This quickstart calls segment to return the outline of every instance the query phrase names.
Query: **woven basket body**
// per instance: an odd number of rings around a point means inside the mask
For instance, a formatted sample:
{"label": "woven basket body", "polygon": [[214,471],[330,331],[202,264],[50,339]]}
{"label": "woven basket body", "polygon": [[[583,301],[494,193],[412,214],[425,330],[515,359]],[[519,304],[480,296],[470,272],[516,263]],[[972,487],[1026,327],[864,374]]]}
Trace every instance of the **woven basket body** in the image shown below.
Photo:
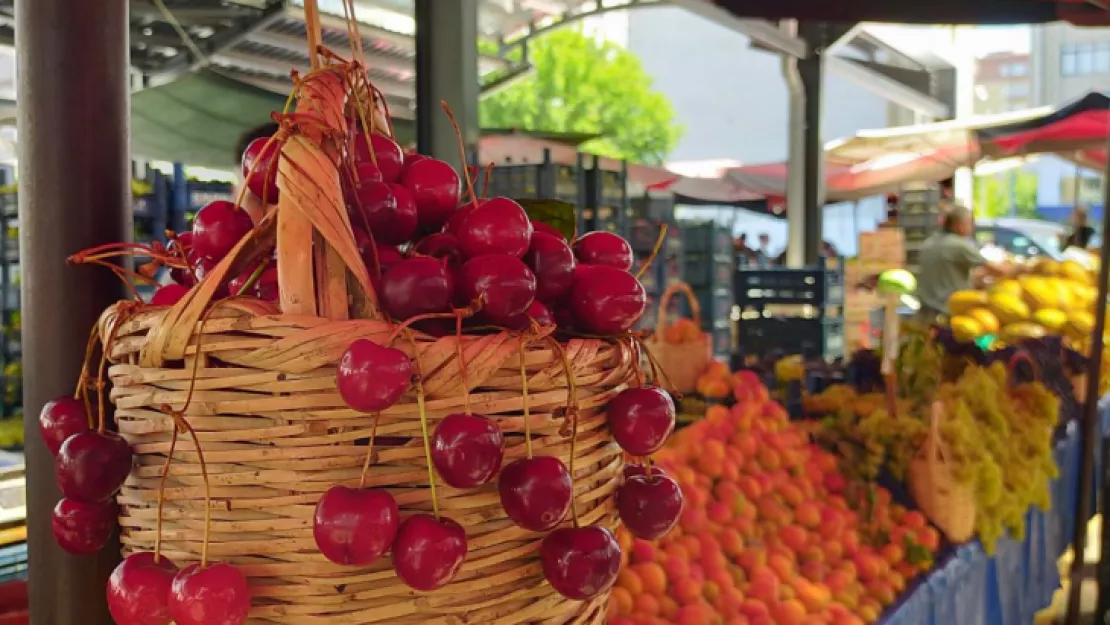
{"label": "woven basket body", "polygon": [[676,344],[667,342],[664,337],[670,300],[678,293],[685,295],[691,308],[694,322],[700,329],[701,323],[699,302],[689,286],[684,283],[672,283],[666,290],[660,300],[660,310],[656,330],[645,342],[673,389],[684,394],[694,393],[697,389],[697,379],[705,370],[712,359],[712,347],[709,335],[702,332],[696,341]]}
{"label": "woven basket body", "polygon": [[973,489],[969,485],[961,483],[955,478],[953,468],[946,457],[944,444],[937,429],[941,410],[939,403],[934,405],[931,431],[925,443],[911,461],[908,471],[908,484],[911,496],[927,517],[954,543],[966,542],[975,535],[976,503]]}
{"label": "woven basket body", "polygon": [[[469,492],[438,486],[439,511],[467,528],[469,551],[463,570],[452,583],[432,593],[416,593],[395,577],[388,555],[367,569],[332,564],[318,552],[311,529],[317,499],[333,484],[359,485],[374,417],[347,409],[335,388],[335,363],[353,338],[384,341],[391,329],[385,322],[366,320],[337,321],[316,317],[277,314],[258,302],[234,299],[219,301],[185,343],[164,339],[174,309],[148,307],[137,313],[114,307],[101,318],[101,336],[110,337],[112,396],[120,431],[134,446],[137,465],[119,496],[124,553],[154,550],[160,481],[170,448],[173,423],[164,406],[183,407],[195,369],[195,386],[185,417],[198,434],[210,478],[212,515],[209,560],[234,563],[248,576],[254,593],[250,624],[439,624],[604,623],[607,595],[586,603],[565,600],[545,582],[537,552],[542,535],[522,530],[507,519],[499,501],[496,482]],[[546,341],[534,339],[522,348],[519,335],[463,336],[473,411],[496,419],[507,437],[506,464],[522,455],[526,401],[535,455],[555,455],[574,468],[577,509],[582,523],[615,528],[612,495],[622,468],[622,453],[608,433],[602,406],[632,378],[633,349],[624,343],[577,339],[564,344],[576,386],[578,416],[572,461],[572,419],[567,417],[568,381],[562,360]],[[390,490],[404,514],[432,509],[416,396],[411,393],[378,416],[375,451],[364,486]],[[188,436],[178,439],[163,495],[161,551],[180,565],[200,560],[205,530],[205,491],[198,454]],[[464,410],[462,375],[455,355],[456,339],[418,336],[415,349],[423,372],[430,428],[444,415]],[[524,357],[528,393],[522,393],[521,353]],[[400,339],[394,346],[413,354],[413,345]]]}

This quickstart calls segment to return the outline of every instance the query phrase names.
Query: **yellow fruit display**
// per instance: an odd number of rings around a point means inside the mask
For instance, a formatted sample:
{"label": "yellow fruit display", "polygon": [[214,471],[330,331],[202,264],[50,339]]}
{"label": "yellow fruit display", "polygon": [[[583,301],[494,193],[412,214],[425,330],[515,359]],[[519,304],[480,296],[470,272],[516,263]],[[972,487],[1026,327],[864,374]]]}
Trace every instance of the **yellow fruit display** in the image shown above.
{"label": "yellow fruit display", "polygon": [[1000,323],[996,315],[986,308],[977,308],[968,312],[967,316],[972,318],[979,323],[982,328],[983,333],[988,334],[994,334],[998,332],[1000,328]]}
{"label": "yellow fruit display", "polygon": [[958,315],[951,318],[949,324],[956,339],[962,341],[970,341],[976,339],[984,333],[984,328],[976,319],[969,316],[962,315]]}
{"label": "yellow fruit display", "polygon": [[1025,303],[1033,310],[1044,308],[1060,308],[1059,293],[1053,280],[1040,276],[1023,276],[1019,279],[1023,289]]}
{"label": "yellow fruit display", "polygon": [[948,307],[950,315],[961,315],[975,308],[987,305],[987,294],[980,291],[968,290],[961,290],[953,293],[949,296],[948,303]]}
{"label": "yellow fruit display", "polygon": [[999,334],[999,338],[1006,343],[1014,343],[1026,338],[1043,338],[1047,333],[1044,327],[1036,323],[1028,322],[1018,322],[1003,326]]}
{"label": "yellow fruit display", "polygon": [[990,286],[988,293],[992,295],[996,293],[1007,293],[1020,298],[1023,294],[1023,290],[1020,283],[1016,279],[1009,278],[1005,279],[1002,279]]}
{"label": "yellow fruit display", "polygon": [[1030,315],[1029,307],[1020,298],[1008,293],[999,292],[991,295],[989,297],[987,306],[1003,326],[1027,320]]}
{"label": "yellow fruit display", "polygon": [[1076,261],[1072,260],[1067,260],[1060,264],[1058,270],[1059,276],[1084,284],[1089,285],[1094,282],[1094,276],[1083,265]]}
{"label": "yellow fruit display", "polygon": [[1094,327],[1095,319],[1093,314],[1087,311],[1080,310],[1072,312],[1069,316],[1064,329],[1065,334],[1070,338],[1077,340],[1082,340],[1089,337]]}
{"label": "yellow fruit display", "polygon": [[1060,264],[1053,260],[1048,258],[1039,258],[1033,262],[1033,273],[1039,276],[1054,276],[1059,274]]}
{"label": "yellow fruit display", "polygon": [[1053,334],[1058,334],[1062,333],[1068,321],[1068,315],[1063,310],[1045,308],[1034,311],[1032,319]]}

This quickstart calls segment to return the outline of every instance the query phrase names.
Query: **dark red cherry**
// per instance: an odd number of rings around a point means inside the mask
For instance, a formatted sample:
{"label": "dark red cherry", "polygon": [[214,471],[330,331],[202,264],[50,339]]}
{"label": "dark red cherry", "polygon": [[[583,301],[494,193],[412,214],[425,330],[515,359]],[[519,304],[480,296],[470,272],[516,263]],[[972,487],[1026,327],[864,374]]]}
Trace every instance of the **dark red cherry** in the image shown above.
{"label": "dark red cherry", "polygon": [[279,190],[276,182],[278,173],[278,158],[281,148],[281,143],[268,137],[253,140],[246,148],[242,156],[242,173],[245,178],[248,189],[257,197],[264,200],[268,204],[276,204],[279,196]]}
{"label": "dark red cherry", "polygon": [[[380,244],[395,245],[408,241],[415,231],[417,223],[417,214],[416,207],[407,191],[399,185],[374,182],[362,183],[358,193],[358,199],[365,219],[374,237],[374,241]],[[366,225],[356,220],[356,225]]]}
{"label": "dark red cherry", "polygon": [[449,311],[454,298],[455,278],[443,260],[429,257],[415,257],[404,260],[388,269],[382,279],[381,295],[384,308],[392,317],[403,320],[422,314]]}
{"label": "dark red cherry", "polygon": [[[193,268],[193,274],[198,282],[202,281],[218,264],[218,260],[201,257],[194,252],[195,260]],[[228,284],[222,284],[217,287],[214,295],[217,299],[226,297],[230,294]]]}
{"label": "dark red cherry", "polygon": [[158,288],[151,297],[150,304],[154,306],[172,306],[182,299],[188,292],[190,288],[177,284],[168,284]]}
{"label": "dark red cherry", "polygon": [[537,285],[536,298],[545,303],[555,303],[568,292],[573,284],[576,261],[573,253],[563,238],[537,231],[532,237],[530,247],[524,259],[535,276]]}
{"label": "dark red cherry", "polygon": [[565,302],[561,302],[555,306],[552,315],[554,316],[557,327],[564,330],[575,330],[577,325],[571,308],[569,304]]}
{"label": "dark red cherry", "polygon": [[174,577],[169,594],[168,604],[175,625],[242,625],[246,622],[251,602],[251,592],[246,578],[240,570],[228,563],[216,563],[203,568],[196,564],[184,568]]}
{"label": "dark red cherry", "polygon": [[253,223],[246,211],[239,209],[231,202],[219,200],[207,204],[197,213],[193,223],[193,248],[201,257],[216,261],[220,260],[245,236],[253,229]]}
{"label": "dark red cherry", "polygon": [[56,458],[56,477],[62,493],[67,498],[86,503],[106,501],[119,491],[131,471],[133,460],[132,450],[127,441],[114,432],[85,431],[71,436],[63,443]]}
{"label": "dark red cherry", "polygon": [[90,503],[85,503],[63,497],[56,505],[52,514],[52,533],[58,545],[68,552],[78,555],[88,555],[98,552],[105,546],[115,530],[119,508],[113,500]]}
{"label": "dark red cherry", "polygon": [[531,220],[534,232],[542,232],[554,236],[562,241],[566,242],[566,236],[556,228],[543,222]]}
{"label": "dark red cherry", "polygon": [[351,566],[366,566],[374,562],[390,548],[399,527],[399,513],[398,506],[393,496],[383,489],[360,490],[341,486],[331,486],[320,499],[315,509],[313,531],[316,544],[323,555],[334,563]]}
{"label": "dark red cherry", "polygon": [[381,170],[372,162],[368,161],[356,163],[353,176],[356,186],[361,183],[376,182],[383,182],[383,178]]}
{"label": "dark red cherry", "polygon": [[461,205],[449,216],[443,227],[444,232],[457,236],[463,223],[470,214],[479,207],[485,204],[487,200],[478,198],[477,202],[468,202]]}
{"label": "dark red cherry", "polygon": [[507,198],[498,197],[487,200],[462,218],[454,233],[457,237],[464,257],[471,258],[487,254],[501,254],[520,258],[527,252],[533,232],[532,225],[524,209],[517,203]]}
{"label": "dark red cherry", "polygon": [[116,625],[170,625],[171,619],[168,602],[173,580],[177,572],[175,564],[163,555],[156,560],[153,552],[137,552],[124,559],[114,570],[109,579],[107,587],[107,602],[110,613]]}
{"label": "dark red cherry", "polygon": [[439,474],[447,484],[455,488],[475,488],[489,482],[501,468],[504,449],[504,437],[497,423],[482,415],[455,413],[447,415],[436,427],[430,442],[433,462]]}
{"label": "dark red cherry", "polygon": [[395,571],[404,583],[416,590],[428,592],[446,585],[457,575],[465,560],[468,548],[465,530],[457,522],[445,517],[438,519],[426,514],[416,514],[405,519],[399,529],[393,545],[392,558]]}
{"label": "dark red cherry", "polygon": [[561,523],[570,509],[573,492],[571,476],[563,462],[557,458],[549,456],[537,456],[530,459],[524,458],[512,462],[502,470],[499,479],[499,492],[502,505],[510,519],[520,527],[535,532],[549,531]]}
{"label": "dark red cherry", "polygon": [[617,491],[616,499],[618,512],[621,520],[633,535],[641,539],[651,541],[660,539],[670,531],[678,521],[682,512],[684,499],[682,491],[676,481],[668,476],[658,474],[654,472],[650,478],[645,475],[634,475],[627,478]]}
{"label": "dark red cherry", "polygon": [[543,540],[540,551],[541,562],[545,577],[555,590],[568,599],[579,601],[591,600],[608,591],[615,582],[620,569],[621,551],[618,543],[610,531],[601,527],[592,526],[575,528],[562,528],[554,531]]}
{"label": "dark red cherry", "polygon": [[[378,277],[394,265],[402,261],[404,257],[396,247],[387,245],[375,244],[361,228],[357,226],[353,228],[355,241],[361,257],[371,277]],[[377,273],[376,268],[379,262],[381,266],[381,272]]]}
{"label": "dark red cherry", "polygon": [[39,427],[42,438],[51,454],[56,456],[65,440],[76,434],[88,431],[90,427],[90,418],[85,409],[84,402],[69,395],[64,395],[55,398],[44,405],[39,416]]}
{"label": "dark red cherry", "polygon": [[403,158],[403,165],[405,170],[413,164],[422,160],[430,158],[424,155],[414,152],[405,152]]}
{"label": "dark red cherry", "polygon": [[535,298],[536,286],[535,278],[525,264],[517,258],[503,254],[487,254],[472,258],[464,263],[459,273],[459,299],[466,303],[481,299],[482,304],[481,315],[494,325],[504,325],[525,311]]}
{"label": "dark red cherry", "polygon": [[277,303],[279,300],[280,295],[279,286],[278,271],[277,267],[272,267],[263,271],[256,282],[252,291],[255,297],[264,301]]}
{"label": "dark red cherry", "polygon": [[[184,254],[184,258],[190,260],[190,266],[194,257],[192,253],[193,242],[193,235],[191,231],[187,231],[176,235],[167,245],[167,250],[176,261],[182,261],[182,254]],[[175,283],[185,286],[191,286],[196,283],[195,278],[189,268],[171,267],[168,274]]]}
{"label": "dark red cherry", "polygon": [[675,406],[670,395],[658,387],[650,386],[643,386],[626,389],[613,398],[607,407],[607,419],[614,438],[621,447],[632,456],[648,456],[661,448],[674,429],[676,418]]}
{"label": "dark red cherry", "polygon": [[[623,476],[626,480],[633,476],[645,476],[647,473],[644,465],[640,464],[625,464],[623,468]],[[659,475],[666,476],[668,474],[663,468],[656,464],[651,465],[651,476]]]}
{"label": "dark red cherry", "polygon": [[368,339],[357,339],[348,346],[338,363],[336,377],[338,390],[345,403],[354,410],[367,413],[381,411],[393,405],[410,386],[413,373],[412,363],[408,355],[392,347],[384,347]]}
{"label": "dark red cherry", "polygon": [[554,317],[550,311],[545,305],[538,301],[534,301],[525,312],[511,319],[504,327],[519,332],[531,331],[533,320],[538,327],[544,327],[555,325],[555,321]]}
{"label": "dark red cherry", "polygon": [[570,293],[570,303],[576,327],[592,334],[611,335],[624,333],[633,327],[643,314],[647,304],[646,292],[638,280],[628,272],[606,265],[579,265],[575,271],[574,283]]}
{"label": "dark red cherry", "polygon": [[[367,162],[376,163],[384,182],[393,183],[399,180],[403,167],[403,152],[399,145],[391,139],[379,133],[372,132],[370,146],[367,145],[366,135],[360,131],[356,135],[354,141],[354,157],[356,164]],[[370,154],[371,145],[374,153],[373,159]]]}
{"label": "dark red cherry", "polygon": [[458,175],[448,163],[437,159],[424,157],[413,162],[407,163],[401,179],[401,184],[409,191],[418,211],[420,227],[423,231],[431,232],[438,231],[456,209],[459,203],[460,179]]}
{"label": "dark red cherry", "polygon": [[601,231],[587,233],[577,239],[573,245],[574,252],[579,262],[588,265],[606,265],[625,271],[630,270],[634,261],[633,251],[627,241],[618,235],[610,232]]}
{"label": "dark red cherry", "polygon": [[458,240],[454,235],[447,233],[434,233],[424,237],[417,242],[413,249],[415,253],[436,258],[445,259],[452,265],[458,265],[462,263],[462,255],[458,245]]}

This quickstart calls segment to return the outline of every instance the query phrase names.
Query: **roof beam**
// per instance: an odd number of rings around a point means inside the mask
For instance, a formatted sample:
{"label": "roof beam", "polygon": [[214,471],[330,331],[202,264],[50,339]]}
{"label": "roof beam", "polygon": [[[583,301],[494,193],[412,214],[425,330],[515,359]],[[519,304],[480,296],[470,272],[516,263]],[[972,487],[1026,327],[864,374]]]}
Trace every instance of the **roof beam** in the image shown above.
{"label": "roof beam", "polygon": [[950,108],[943,102],[869,68],[844,58],[829,55],[825,58],[827,68],[884,98],[891,102],[937,119],[947,118],[951,115]]}
{"label": "roof beam", "polygon": [[[305,42],[302,38],[266,30],[256,30],[247,35],[246,40],[255,43],[298,54],[307,64],[307,47]],[[379,69],[398,74],[411,74],[414,70],[414,66],[411,60],[402,60],[379,54],[375,54],[372,49],[366,51],[367,61],[371,69]],[[336,46],[328,46],[336,53],[347,58],[352,58],[353,52],[347,44]]]}
{"label": "roof beam", "polygon": [[[288,76],[291,70],[295,69],[303,74],[308,72],[310,68],[306,62],[299,62],[292,68],[288,62],[270,59],[259,56],[251,55],[236,51],[225,51],[211,57],[212,62],[217,65],[233,71],[236,68],[268,75],[274,78],[284,78]],[[384,94],[412,98],[415,90],[414,84],[392,79],[372,77],[372,81]]]}
{"label": "roof beam", "polygon": [[682,7],[698,15],[749,37],[752,41],[775,52],[803,59],[809,51],[805,41],[782,31],[774,22],[758,19],[742,19],[713,3],[702,0],[671,0],[672,4]]}
{"label": "roof beam", "polygon": [[[220,74],[234,80],[280,95],[288,95],[292,87],[291,81],[274,78],[247,76],[237,73],[233,71],[220,71]],[[386,98],[390,108],[390,112],[396,117],[407,119],[413,119],[415,115],[413,98],[409,98],[387,94]]]}

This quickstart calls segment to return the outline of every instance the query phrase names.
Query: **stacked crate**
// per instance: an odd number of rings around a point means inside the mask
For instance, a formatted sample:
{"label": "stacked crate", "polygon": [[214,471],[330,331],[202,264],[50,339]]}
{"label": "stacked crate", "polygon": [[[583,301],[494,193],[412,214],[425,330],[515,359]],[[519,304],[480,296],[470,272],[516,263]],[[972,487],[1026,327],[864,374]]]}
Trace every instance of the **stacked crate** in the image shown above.
{"label": "stacked crate", "polygon": [[732,315],[734,303],[733,290],[733,276],[735,268],[735,255],[730,228],[713,223],[692,223],[682,222],[677,225],[681,233],[682,249],[683,278],[690,286],[697,297],[701,310],[703,330],[711,335],[714,355],[720,358],[727,358],[734,348]]}
{"label": "stacked crate", "polygon": [[898,213],[898,225],[902,228],[905,238],[905,267],[916,274],[918,268],[918,255],[925,240],[941,228],[942,209],[941,204],[942,194],[939,185],[922,184],[903,188],[899,196]]}
{"label": "stacked crate", "polygon": [[817,266],[798,269],[778,267],[741,267],[735,274],[735,291],[739,315],[737,322],[738,362],[748,356],[761,357],[772,352],[830,359],[844,356],[845,345],[843,309],[844,295],[844,275],[842,263],[837,259],[822,258]]}
{"label": "stacked crate", "polygon": [[884,226],[875,231],[859,233],[858,253],[855,259],[846,263],[844,274],[845,288],[844,305],[845,341],[849,352],[857,347],[871,347],[875,338],[875,332],[871,325],[871,312],[882,305],[881,297],[871,288],[859,288],[861,283],[887,270],[905,267],[905,237],[902,229],[895,226]]}
{"label": "stacked crate", "polygon": [[[582,171],[582,179],[584,183],[583,201],[579,204],[579,230],[583,232],[598,231],[606,231],[615,233],[625,237],[629,236],[630,216],[630,200],[628,191],[627,164],[623,162],[619,170],[606,169],[601,166],[603,160],[598,157],[592,157],[592,163]],[[583,162],[583,157],[579,154],[579,162]]]}
{"label": "stacked crate", "polygon": [[[490,169],[486,196],[528,199],[554,199],[572,204],[579,208],[580,215],[585,201],[586,186],[581,154],[574,165],[563,164],[552,161],[550,150],[545,150],[543,160],[538,163],[497,165]],[[585,231],[580,224],[580,231]]]}
{"label": "stacked crate", "polygon": [[641,278],[648,296],[648,308],[636,328],[651,330],[655,328],[659,314],[659,297],[669,284],[682,278],[682,244],[681,235],[674,223],[674,203],[673,194],[657,195],[644,194],[630,200],[630,224],[627,237],[635,255],[635,267],[639,267],[650,258],[659,238],[663,226],[667,226],[666,237],[649,270]]}

